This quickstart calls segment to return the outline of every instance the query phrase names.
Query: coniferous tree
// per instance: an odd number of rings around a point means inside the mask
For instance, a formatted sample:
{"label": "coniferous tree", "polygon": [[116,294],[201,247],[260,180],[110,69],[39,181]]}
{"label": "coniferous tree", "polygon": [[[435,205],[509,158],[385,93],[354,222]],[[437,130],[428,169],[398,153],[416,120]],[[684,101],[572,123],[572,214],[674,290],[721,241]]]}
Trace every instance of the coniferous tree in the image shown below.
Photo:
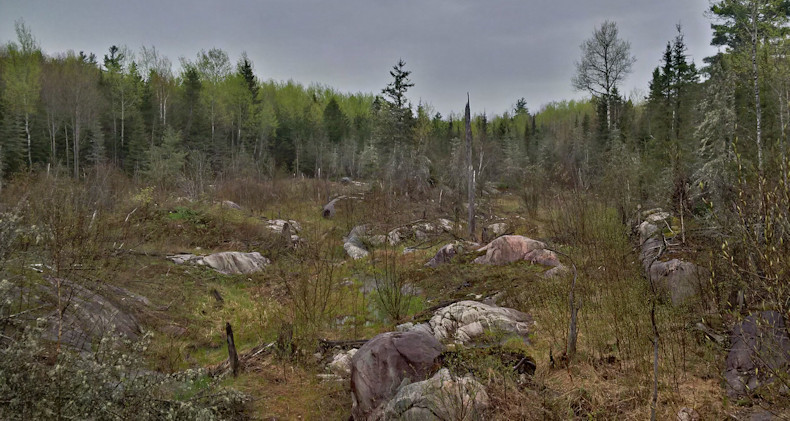
{"label": "coniferous tree", "polygon": [[764,172],[763,153],[763,97],[761,90],[760,76],[767,64],[758,59],[758,51],[765,45],[776,40],[781,40],[790,32],[787,23],[790,18],[790,1],[784,0],[720,0],[711,5],[710,10],[716,20],[711,26],[714,31],[714,36],[711,44],[717,46],[728,46],[734,53],[748,56],[750,63],[750,72],[752,96],[754,100],[754,137],[757,159],[757,167],[760,174]]}
{"label": "coniferous tree", "polygon": [[347,136],[348,130],[348,119],[342,111],[335,97],[332,97],[324,108],[323,115],[323,122],[330,144],[335,145],[339,144],[344,137]]}
{"label": "coniferous tree", "polygon": [[[15,25],[19,44],[10,43],[6,47],[7,53],[6,62],[0,79],[4,88],[2,97],[7,115],[13,120],[20,120],[11,124],[11,126],[22,126],[24,130],[20,139],[25,146],[27,167],[31,168],[33,164],[33,150],[31,128],[32,123],[31,119],[35,116],[38,104],[41,85],[39,78],[41,71],[41,54],[29,28],[21,21],[17,21]],[[11,130],[7,139],[13,143],[17,136],[16,130]],[[7,151],[15,150],[17,146],[10,146]]]}

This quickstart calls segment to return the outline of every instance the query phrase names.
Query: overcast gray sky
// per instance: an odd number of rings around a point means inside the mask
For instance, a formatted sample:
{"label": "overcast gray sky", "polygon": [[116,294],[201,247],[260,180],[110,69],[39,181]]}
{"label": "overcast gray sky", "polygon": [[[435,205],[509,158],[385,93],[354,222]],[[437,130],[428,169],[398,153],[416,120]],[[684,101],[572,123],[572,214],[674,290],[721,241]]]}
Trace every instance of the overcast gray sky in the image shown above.
{"label": "overcast gray sky", "polygon": [[126,45],[133,50],[153,45],[176,65],[181,55],[193,60],[198,50],[216,47],[226,50],[234,62],[246,50],[260,78],[325,84],[345,92],[379,92],[390,81],[389,68],[403,57],[416,85],[408,94],[412,102],[425,101],[443,114],[462,111],[467,91],[471,94],[473,112],[501,113],[511,108],[518,98],[525,97],[531,111],[552,100],[581,98],[587,95],[573,90],[570,83],[581,42],[592,34],[594,27],[607,19],[617,22],[622,38],[630,41],[637,62],[621,93],[647,92],[647,84],[667,42],[675,36],[675,24],[682,23],[690,56],[700,65],[702,58],[717,52],[710,45],[710,21],[704,16],[709,0],[332,0],[222,0],[132,0],[0,0],[0,42],[15,40],[14,21],[22,17],[48,55],[68,50],[94,52],[100,59],[111,45]]}

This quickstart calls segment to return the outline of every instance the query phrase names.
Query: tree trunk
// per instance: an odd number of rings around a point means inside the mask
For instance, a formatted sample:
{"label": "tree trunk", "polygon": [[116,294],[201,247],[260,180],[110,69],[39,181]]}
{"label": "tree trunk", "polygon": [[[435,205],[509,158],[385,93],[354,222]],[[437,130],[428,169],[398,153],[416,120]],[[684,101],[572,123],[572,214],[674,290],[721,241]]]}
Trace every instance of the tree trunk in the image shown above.
{"label": "tree trunk", "polygon": [[31,136],[29,126],[29,113],[25,112],[25,129],[27,141],[28,157],[28,168],[32,170],[32,147]]}
{"label": "tree trunk", "polygon": [[606,105],[606,118],[607,132],[611,130],[611,106],[610,95],[607,91],[605,103]]}
{"label": "tree trunk", "polygon": [[472,137],[469,95],[465,109],[466,153],[466,155],[468,186],[468,214],[469,234],[473,241],[475,238],[475,193],[475,172],[473,167],[472,154]]}
{"label": "tree trunk", "polygon": [[757,59],[757,45],[758,41],[757,36],[757,4],[754,2],[752,14],[752,30],[751,43],[752,49],[751,54],[754,90],[755,104],[756,130],[756,142],[758,158],[758,170],[760,175],[763,175],[763,155],[761,133],[762,112],[761,111],[761,102],[759,86],[759,79]]}
{"label": "tree trunk", "polygon": [[52,118],[51,116],[50,128],[51,150],[51,158],[50,160],[53,164],[56,158],[56,133],[55,120],[54,115]]}
{"label": "tree trunk", "polygon": [[121,105],[120,131],[120,147],[119,160],[118,158],[119,165],[123,165],[123,160],[124,158],[123,153],[124,145],[125,123],[125,107],[124,98],[122,94]]}
{"label": "tree trunk", "polygon": [[69,145],[68,131],[67,122],[64,125],[65,147],[65,163],[67,171],[68,171],[70,162],[69,151],[70,150]]}
{"label": "tree trunk", "polygon": [[75,120],[74,127],[73,150],[73,163],[74,177],[79,179],[79,159],[80,151],[79,153],[80,144],[80,127],[79,116]]}
{"label": "tree trunk", "polygon": [[789,185],[788,184],[787,154],[787,148],[786,129],[785,125],[787,122],[785,116],[785,111],[788,105],[786,97],[788,91],[785,85],[782,92],[779,95],[779,106],[780,128],[781,129],[780,136],[780,144],[782,167],[782,175],[785,186]]}

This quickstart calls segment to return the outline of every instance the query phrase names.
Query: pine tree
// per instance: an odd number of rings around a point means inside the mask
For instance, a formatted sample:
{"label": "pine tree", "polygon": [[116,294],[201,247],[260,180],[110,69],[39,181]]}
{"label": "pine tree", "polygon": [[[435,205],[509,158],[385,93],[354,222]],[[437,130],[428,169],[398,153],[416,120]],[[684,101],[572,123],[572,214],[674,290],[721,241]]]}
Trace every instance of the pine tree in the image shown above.
{"label": "pine tree", "polygon": [[246,52],[242,52],[242,56],[237,65],[237,73],[242,76],[246,83],[248,89],[255,104],[259,103],[258,93],[259,89],[258,82],[253,70],[252,62],[248,58]]}
{"label": "pine tree", "polygon": [[408,107],[408,102],[405,95],[408,89],[414,86],[408,77],[412,72],[405,70],[405,61],[401,58],[389,73],[395,79],[390,83],[381,92],[388,98],[390,103],[397,109],[403,109]]}
{"label": "pine tree", "polygon": [[348,120],[347,118],[340,108],[336,98],[333,96],[326,105],[323,112],[323,124],[327,134],[330,143],[336,145],[340,143],[343,138],[347,135],[349,129]]}

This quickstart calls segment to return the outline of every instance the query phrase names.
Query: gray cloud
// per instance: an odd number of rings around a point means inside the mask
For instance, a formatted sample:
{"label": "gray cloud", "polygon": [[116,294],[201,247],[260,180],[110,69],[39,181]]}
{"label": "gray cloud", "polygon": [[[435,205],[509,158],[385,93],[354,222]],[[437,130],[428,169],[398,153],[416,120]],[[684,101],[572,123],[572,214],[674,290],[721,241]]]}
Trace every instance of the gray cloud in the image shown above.
{"label": "gray cloud", "polygon": [[192,59],[200,49],[224,48],[234,60],[245,50],[263,79],[294,80],[307,84],[317,82],[345,91],[379,92],[389,81],[388,70],[400,58],[405,58],[415,86],[409,93],[410,100],[427,102],[444,114],[462,109],[468,90],[475,112],[500,113],[510,108],[517,98],[525,97],[531,110],[550,101],[585,97],[584,93],[574,92],[570,85],[581,42],[605,19],[617,21],[622,38],[629,40],[638,62],[621,92],[645,91],[653,68],[657,66],[666,43],[675,36],[675,23],[682,23],[691,57],[700,64],[703,57],[716,53],[710,45],[710,26],[704,14],[709,0],[599,0],[593,1],[551,0],[457,0],[343,0],[193,1],[140,0],[132,2],[89,0],[52,1],[2,0],[0,7],[0,41],[15,40],[13,21],[23,17],[47,54],[69,50],[95,52],[100,58],[112,44],[127,45],[136,51],[141,45],[153,45],[177,64],[179,55]]}

